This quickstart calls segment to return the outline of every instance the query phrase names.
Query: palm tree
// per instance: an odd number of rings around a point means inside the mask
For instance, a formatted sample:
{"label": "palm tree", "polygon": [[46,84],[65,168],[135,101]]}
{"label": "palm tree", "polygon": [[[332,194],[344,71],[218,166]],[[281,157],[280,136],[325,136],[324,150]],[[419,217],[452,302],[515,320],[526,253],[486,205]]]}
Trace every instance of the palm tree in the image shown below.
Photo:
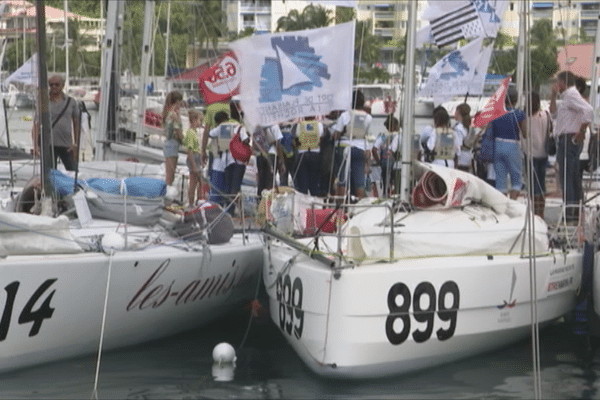
{"label": "palm tree", "polygon": [[330,25],[334,20],[331,15],[332,11],[327,9],[320,5],[315,6],[312,3],[304,8],[302,13],[295,9],[290,11],[287,15],[279,18],[277,22],[277,27],[276,31],[293,31],[318,28]]}
{"label": "palm tree", "polygon": [[294,9],[289,12],[287,16],[283,16],[278,19],[276,31],[294,31],[306,29],[306,22],[304,19],[304,14],[295,9]]}
{"label": "palm tree", "polygon": [[200,20],[198,31],[199,29],[198,35],[201,48],[205,43],[207,49],[210,43],[214,51],[216,52],[219,40],[227,30],[225,23],[226,16],[221,7],[221,0],[205,0],[196,3],[198,10],[196,24]]}
{"label": "palm tree", "polygon": [[308,29],[311,29],[329,26],[334,20],[332,16],[332,11],[323,7],[324,6],[311,4],[304,8],[303,12],[306,16],[305,18],[308,23],[309,27]]}

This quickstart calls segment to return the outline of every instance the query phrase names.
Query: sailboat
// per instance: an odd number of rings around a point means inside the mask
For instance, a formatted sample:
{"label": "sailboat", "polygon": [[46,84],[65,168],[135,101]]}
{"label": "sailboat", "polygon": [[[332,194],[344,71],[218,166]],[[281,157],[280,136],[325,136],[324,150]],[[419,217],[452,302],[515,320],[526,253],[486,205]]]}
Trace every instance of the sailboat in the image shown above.
{"label": "sailboat", "polygon": [[[199,326],[224,315],[254,298],[260,279],[263,256],[262,242],[259,234],[244,230],[236,234],[228,215],[208,204],[185,215],[164,210],[165,182],[150,178],[105,179],[74,179],[50,168],[47,158],[43,157],[41,182],[25,189],[17,199],[17,210],[0,211],[0,241],[2,294],[0,298],[0,372],[91,353],[100,356],[103,351],[136,344],[170,335]],[[45,52],[44,5],[41,0],[37,4],[40,55]],[[47,102],[45,58],[40,56],[40,101]],[[40,215],[28,213],[26,194],[35,199],[40,191],[44,196],[35,202],[42,207]],[[42,149],[48,148],[49,115],[46,110],[42,115]],[[66,208],[57,207],[49,195],[60,197]],[[189,222],[181,227],[182,218]]]}
{"label": "sailboat", "polygon": [[[273,195],[271,211],[275,217],[265,227],[265,255],[263,278],[268,296],[271,319],[305,364],[318,375],[329,378],[352,379],[378,378],[425,369],[500,348],[537,332],[534,328],[546,326],[572,310],[581,281],[583,251],[577,242],[566,242],[556,247],[549,241],[547,223],[531,213],[525,205],[509,199],[473,175],[444,167],[421,163],[411,159],[412,112],[414,85],[413,78],[416,17],[416,2],[410,2],[406,64],[402,165],[411,167],[402,169],[401,198],[381,201],[368,199],[335,207],[298,194]],[[318,214],[326,216],[319,220],[312,218]],[[409,182],[417,182],[411,192]]]}

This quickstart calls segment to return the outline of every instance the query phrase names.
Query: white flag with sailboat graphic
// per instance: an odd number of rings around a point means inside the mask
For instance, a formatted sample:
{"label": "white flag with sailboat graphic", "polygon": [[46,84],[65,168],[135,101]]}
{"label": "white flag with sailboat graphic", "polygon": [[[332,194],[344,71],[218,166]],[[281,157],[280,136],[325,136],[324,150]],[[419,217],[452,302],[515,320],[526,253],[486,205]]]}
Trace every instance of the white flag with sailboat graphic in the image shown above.
{"label": "white flag with sailboat graphic", "polygon": [[235,51],[241,66],[240,100],[246,122],[252,126],[260,125],[265,126],[276,124],[300,117],[325,115],[332,111],[349,109],[351,105],[352,81],[353,76],[354,34],[355,28],[354,21],[330,27],[283,33],[257,35],[231,43],[230,47]]}
{"label": "white flag with sailboat graphic", "polygon": [[429,73],[428,79],[424,86],[419,90],[419,96],[437,99],[436,103],[440,103],[453,97],[467,94],[474,95],[482,95],[485,78],[492,52],[492,46],[483,47],[483,38],[481,37],[471,42],[465,46],[446,55],[432,67]]}

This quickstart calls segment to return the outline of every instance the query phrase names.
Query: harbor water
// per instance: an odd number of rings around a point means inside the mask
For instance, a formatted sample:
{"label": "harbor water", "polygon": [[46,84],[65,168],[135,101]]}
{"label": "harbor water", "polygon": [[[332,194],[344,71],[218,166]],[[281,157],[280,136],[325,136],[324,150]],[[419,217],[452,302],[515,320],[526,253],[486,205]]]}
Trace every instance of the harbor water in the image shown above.
{"label": "harbor water", "polygon": [[[97,354],[8,373],[0,375],[0,399],[74,399],[91,398],[95,384],[99,398],[106,399],[457,399],[534,399],[534,384],[532,376],[531,343],[526,340],[498,351],[477,356],[469,359],[411,374],[375,381],[330,381],[319,378],[306,368],[266,316],[254,319],[247,330],[249,319],[241,312],[197,330],[146,344],[102,354],[98,377],[96,382]],[[600,398],[600,361],[597,357],[591,366],[585,368],[577,359],[570,343],[570,328],[564,323],[559,323],[541,331],[541,361],[542,397],[548,399],[587,399]],[[237,363],[230,380],[220,380],[221,374],[213,375],[212,348],[222,341],[230,343],[237,349]]]}
{"label": "harbor water", "polygon": [[[232,315],[189,332],[133,347],[108,352],[96,353],[87,356],[0,374],[0,399],[71,399],[94,398],[94,387],[98,398],[105,399],[400,399],[511,399],[534,398],[532,347],[531,340],[524,340],[503,349],[439,367],[386,379],[370,381],[331,381],[318,378],[301,361],[265,313],[252,318],[248,308],[241,308]],[[592,364],[584,364],[578,356],[571,327],[567,322],[561,321],[541,331],[540,356],[542,397],[549,399],[600,399],[600,352],[595,355]],[[32,110],[8,110],[8,125],[12,145],[20,147],[31,148]],[[214,346],[222,342],[229,342],[236,350],[237,359],[235,369],[229,370],[213,366],[212,353]],[[3,123],[0,141],[6,143],[6,133]],[[97,125],[96,112],[92,111],[93,126]]]}

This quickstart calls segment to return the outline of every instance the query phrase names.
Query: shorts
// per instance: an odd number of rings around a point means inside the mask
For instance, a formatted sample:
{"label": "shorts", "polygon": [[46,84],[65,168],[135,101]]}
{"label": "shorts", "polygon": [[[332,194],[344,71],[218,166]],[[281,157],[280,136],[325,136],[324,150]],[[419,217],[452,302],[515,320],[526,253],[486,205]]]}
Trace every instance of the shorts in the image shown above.
{"label": "shorts", "polygon": [[201,156],[199,153],[195,153],[190,157],[189,155],[187,158],[186,163],[190,172],[191,173],[193,169],[192,167],[191,158],[192,156],[195,161],[196,165],[198,169],[198,172],[201,172],[202,168]]}
{"label": "shorts", "polygon": [[180,144],[177,140],[173,139],[169,139],[164,142],[163,152],[165,157],[165,158],[178,157]]}

